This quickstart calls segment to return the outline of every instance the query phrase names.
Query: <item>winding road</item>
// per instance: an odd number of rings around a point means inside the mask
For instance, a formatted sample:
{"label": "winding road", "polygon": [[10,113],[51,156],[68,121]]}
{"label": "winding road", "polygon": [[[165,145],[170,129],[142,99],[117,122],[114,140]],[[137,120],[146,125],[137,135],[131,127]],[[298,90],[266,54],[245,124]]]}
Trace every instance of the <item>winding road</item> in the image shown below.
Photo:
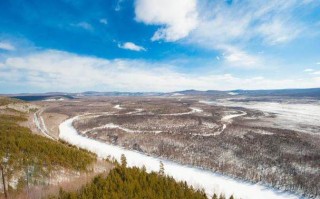
{"label": "winding road", "polygon": [[41,109],[34,113],[34,115],[33,120],[36,126],[41,133],[46,137],[53,140],[57,140],[55,138],[50,135],[48,131],[42,116],[41,115],[43,111],[43,109]]}

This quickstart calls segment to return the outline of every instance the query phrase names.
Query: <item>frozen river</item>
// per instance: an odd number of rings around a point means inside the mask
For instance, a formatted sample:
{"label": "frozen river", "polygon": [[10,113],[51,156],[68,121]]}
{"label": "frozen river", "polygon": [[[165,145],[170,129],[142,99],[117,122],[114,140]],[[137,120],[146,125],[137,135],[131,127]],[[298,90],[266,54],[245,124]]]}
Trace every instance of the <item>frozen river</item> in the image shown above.
{"label": "frozen river", "polygon": [[221,192],[226,194],[227,197],[233,194],[236,198],[249,199],[297,199],[300,197],[286,192],[283,192],[258,184],[249,183],[218,174],[211,171],[189,166],[182,165],[175,162],[153,157],[134,151],[129,150],[85,137],[81,136],[72,125],[72,122],[79,117],[74,117],[67,120],[60,124],[59,128],[60,132],[60,138],[68,142],[81,148],[86,149],[96,154],[101,158],[106,158],[109,156],[113,157],[120,161],[121,154],[123,154],[127,157],[128,166],[134,166],[141,167],[144,165],[148,171],[159,171],[160,160],[163,162],[166,174],[174,178],[179,181],[185,181],[189,184],[197,188],[203,188],[210,197],[214,192],[218,194]]}

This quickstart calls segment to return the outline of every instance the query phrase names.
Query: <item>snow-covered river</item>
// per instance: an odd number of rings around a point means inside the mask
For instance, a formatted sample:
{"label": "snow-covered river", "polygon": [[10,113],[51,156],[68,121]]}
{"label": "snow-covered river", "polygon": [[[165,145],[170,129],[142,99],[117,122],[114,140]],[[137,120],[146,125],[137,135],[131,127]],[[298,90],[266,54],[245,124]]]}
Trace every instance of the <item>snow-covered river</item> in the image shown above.
{"label": "snow-covered river", "polygon": [[237,198],[248,199],[298,199],[299,196],[286,192],[282,192],[262,185],[249,183],[218,174],[211,171],[189,166],[182,165],[171,161],[149,156],[138,152],[129,150],[85,137],[81,136],[72,125],[72,122],[78,118],[78,116],[67,120],[60,124],[59,128],[60,132],[60,138],[72,144],[95,153],[101,158],[106,158],[109,156],[113,157],[120,161],[121,154],[123,154],[127,157],[128,166],[136,166],[141,167],[144,165],[148,171],[159,171],[160,160],[163,162],[166,174],[171,176],[179,181],[185,181],[189,184],[197,188],[204,188],[207,194],[211,196],[214,192],[218,194],[221,192],[225,193],[228,197],[233,193]]}

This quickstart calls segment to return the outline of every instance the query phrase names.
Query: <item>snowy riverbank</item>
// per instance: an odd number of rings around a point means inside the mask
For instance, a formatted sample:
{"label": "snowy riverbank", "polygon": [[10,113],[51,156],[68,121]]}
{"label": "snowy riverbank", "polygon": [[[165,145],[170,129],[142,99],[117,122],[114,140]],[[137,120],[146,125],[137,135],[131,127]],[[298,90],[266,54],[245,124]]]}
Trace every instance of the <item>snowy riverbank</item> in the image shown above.
{"label": "snowy riverbank", "polygon": [[72,125],[72,122],[79,117],[74,117],[60,124],[59,128],[60,132],[60,138],[72,144],[90,151],[97,154],[101,158],[105,158],[109,156],[114,157],[119,161],[122,153],[127,157],[128,166],[135,166],[142,167],[144,164],[148,171],[158,171],[160,162],[161,161],[163,162],[165,169],[165,173],[173,177],[177,180],[185,181],[189,184],[197,188],[204,188],[207,194],[210,195],[214,192],[218,193],[222,192],[229,196],[233,193],[237,198],[248,199],[298,199],[298,196],[286,192],[282,192],[257,184],[253,184],[234,179],[203,169],[182,165],[174,162],[153,157],[134,151],[127,150],[123,148],[98,141],[79,135]]}

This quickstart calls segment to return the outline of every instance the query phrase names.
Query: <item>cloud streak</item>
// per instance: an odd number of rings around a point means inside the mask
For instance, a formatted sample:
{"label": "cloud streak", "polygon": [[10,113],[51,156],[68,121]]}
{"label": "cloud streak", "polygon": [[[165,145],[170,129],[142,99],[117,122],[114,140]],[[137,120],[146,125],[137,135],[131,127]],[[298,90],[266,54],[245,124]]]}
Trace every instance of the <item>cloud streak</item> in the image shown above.
{"label": "cloud streak", "polygon": [[118,47],[123,49],[135,51],[145,51],[147,50],[143,47],[135,44],[131,42],[126,42],[122,44],[118,44]]}
{"label": "cloud streak", "polygon": [[93,31],[93,29],[94,29],[92,25],[87,22],[78,22],[80,23],[72,24],[70,25],[72,26],[83,29],[89,31]]}
{"label": "cloud streak", "polygon": [[15,45],[14,47],[11,43],[7,42],[1,42],[0,40],[0,49],[8,51],[12,51],[16,50]]}
{"label": "cloud streak", "polygon": [[102,24],[107,25],[108,24],[108,20],[106,18],[102,18],[98,21]]}
{"label": "cloud streak", "polygon": [[192,89],[207,90],[211,89],[226,90],[243,88],[241,89],[282,88],[295,87],[299,88],[304,87],[314,87],[320,85],[320,79],[318,76],[297,81],[296,79],[269,79],[262,77],[239,78],[231,74],[214,74],[210,72],[196,75],[194,74],[188,74],[171,69],[176,67],[163,63],[156,63],[139,60],[131,60],[123,59],[109,60],[86,56],[80,56],[76,54],[53,50],[44,50],[46,51],[36,52],[26,55],[7,58],[1,63],[0,72],[0,79],[9,84],[15,84],[20,81],[22,87],[31,86],[37,89],[43,89],[49,91],[57,90],[72,91],[83,91],[94,88],[101,91],[110,91],[114,90],[125,91],[172,91],[188,89]]}

